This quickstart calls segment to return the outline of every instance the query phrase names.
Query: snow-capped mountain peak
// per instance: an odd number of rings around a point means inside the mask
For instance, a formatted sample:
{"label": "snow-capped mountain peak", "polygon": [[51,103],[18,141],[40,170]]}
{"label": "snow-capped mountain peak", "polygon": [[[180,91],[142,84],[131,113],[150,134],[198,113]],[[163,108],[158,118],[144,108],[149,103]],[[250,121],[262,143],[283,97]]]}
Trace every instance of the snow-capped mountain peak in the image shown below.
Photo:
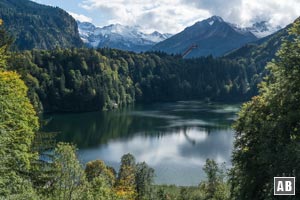
{"label": "snow-capped mountain peak", "polygon": [[224,22],[224,20],[220,17],[215,15],[211,17],[208,19],[208,20],[216,22],[216,21],[220,22]]}
{"label": "snow-capped mountain peak", "polygon": [[281,29],[281,27],[279,26],[274,26],[269,23],[270,22],[264,21],[260,21],[262,22],[257,22],[252,25],[253,26],[246,28],[259,38],[261,38],[271,34]]}
{"label": "snow-capped mountain peak", "polygon": [[205,20],[211,27],[215,22],[220,22],[221,23],[225,21],[220,17],[218,16],[213,16]]}
{"label": "snow-capped mountain peak", "polygon": [[265,21],[260,21],[262,22],[258,22],[254,23],[251,27],[241,27],[238,25],[234,24],[230,24],[235,30],[240,32],[243,33],[250,32],[256,36],[257,38],[261,38],[270,35],[275,32],[281,29],[281,27],[279,26],[275,27],[270,24],[269,22]]}
{"label": "snow-capped mountain peak", "polygon": [[172,34],[162,34],[157,31],[152,32],[154,33],[148,34],[144,34],[143,38],[147,40],[149,40],[155,43],[157,43],[169,38],[170,36],[171,38]]}
{"label": "snow-capped mountain peak", "polygon": [[172,34],[162,34],[156,31],[150,34],[143,33],[140,26],[124,26],[120,24],[112,24],[107,26],[101,27],[97,27],[90,23],[86,22],[78,22],[78,27],[80,35],[83,41],[90,46],[95,47],[106,47],[117,48],[125,50],[136,51],[136,52],[145,51],[151,48],[155,44],[169,38]]}

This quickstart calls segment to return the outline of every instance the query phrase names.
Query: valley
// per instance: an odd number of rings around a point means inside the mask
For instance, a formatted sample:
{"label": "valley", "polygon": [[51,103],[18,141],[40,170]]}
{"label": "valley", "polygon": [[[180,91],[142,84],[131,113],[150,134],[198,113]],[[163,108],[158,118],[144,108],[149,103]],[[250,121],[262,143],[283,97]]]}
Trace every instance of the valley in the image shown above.
{"label": "valley", "polygon": [[[249,2],[239,0],[225,4],[220,1],[181,1],[176,3],[159,1],[143,2],[112,1],[108,2],[93,0],[63,1],[51,0],[0,0],[0,199],[91,200],[264,200],[275,199],[276,185],[273,181],[274,177],[291,177],[300,178],[300,159],[299,155],[300,133],[300,73],[300,18],[297,12],[300,4],[292,0],[283,6],[278,0],[276,10],[273,5],[255,0]],[[288,196],[290,200],[299,199],[299,180],[294,184],[295,196]]]}

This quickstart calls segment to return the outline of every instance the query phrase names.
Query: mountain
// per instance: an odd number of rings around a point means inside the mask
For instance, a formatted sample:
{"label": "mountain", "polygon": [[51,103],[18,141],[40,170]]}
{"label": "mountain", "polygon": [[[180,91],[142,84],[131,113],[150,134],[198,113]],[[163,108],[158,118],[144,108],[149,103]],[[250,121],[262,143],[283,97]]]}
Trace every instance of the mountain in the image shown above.
{"label": "mountain", "polygon": [[260,39],[254,42],[247,44],[224,55],[224,58],[231,59],[229,60],[235,61],[241,65],[245,65],[244,66],[248,74],[250,74],[249,79],[250,85],[249,85],[252,91],[249,92],[250,96],[253,96],[257,94],[257,87],[254,87],[263,80],[263,78],[268,72],[265,67],[272,59],[276,58],[276,52],[278,51],[284,40],[292,40],[288,34],[288,30],[293,25],[291,24],[284,28],[266,37]]}
{"label": "mountain", "polygon": [[224,55],[225,59],[226,58],[237,60],[241,60],[248,61],[245,63],[252,64],[250,63],[255,64],[257,68],[260,68],[259,72],[265,66],[267,62],[271,61],[275,56],[276,53],[279,49],[281,45],[283,40],[290,39],[288,33],[288,29],[293,25],[291,24],[284,28],[272,34],[267,36],[268,37],[261,38],[256,41],[246,44],[241,47],[230,52]]}
{"label": "mountain", "polygon": [[81,22],[77,21],[80,35],[82,39],[88,46],[96,48],[99,47],[107,47],[136,52],[146,51],[150,49],[154,45],[159,42],[163,41],[171,36],[170,34],[162,34],[156,31],[150,34],[146,34],[140,31],[139,32],[140,27],[136,26],[135,27],[125,26],[119,24],[115,24],[103,27],[97,27],[91,23],[87,22]]}
{"label": "mountain", "polygon": [[231,24],[224,21],[221,17],[215,16],[207,19],[196,23],[192,26],[188,27],[181,32],[155,45],[152,49],[154,51],[162,51],[168,53],[177,54],[181,54],[193,45],[197,45],[198,47],[194,49],[187,57],[195,57],[212,55],[215,56],[221,56],[227,52],[240,47],[245,44],[254,41],[258,38],[248,30],[240,29],[237,28]]}
{"label": "mountain", "polygon": [[274,26],[269,23],[270,22],[265,21],[262,21],[254,23],[251,27],[241,28],[236,25],[232,25],[237,29],[244,30],[244,31],[248,31],[254,34],[256,37],[261,38],[265,37],[272,34],[281,29],[283,28],[279,26]]}
{"label": "mountain", "polygon": [[42,5],[28,0],[0,0],[0,17],[4,22],[5,29],[14,37],[15,41],[12,47],[19,50],[40,49],[52,49],[58,46],[62,48],[79,47],[83,45],[79,35],[76,21],[65,11],[60,8]]}

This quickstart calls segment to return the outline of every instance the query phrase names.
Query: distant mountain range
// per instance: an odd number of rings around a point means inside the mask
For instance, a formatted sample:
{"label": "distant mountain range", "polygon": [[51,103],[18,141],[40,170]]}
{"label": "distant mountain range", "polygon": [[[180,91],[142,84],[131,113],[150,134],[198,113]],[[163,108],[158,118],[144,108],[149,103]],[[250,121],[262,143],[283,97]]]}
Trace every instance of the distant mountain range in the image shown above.
{"label": "distant mountain range", "polygon": [[271,60],[276,58],[276,53],[280,48],[284,40],[292,40],[288,33],[290,27],[291,28],[292,24],[289,25],[282,29],[274,33],[263,38],[261,38],[254,42],[247,44],[224,55],[224,58],[231,60],[234,60],[244,66],[248,73],[253,74],[253,76],[248,77],[250,84],[251,91],[249,91],[249,97],[253,96],[257,94],[257,89],[256,85],[262,81],[265,76],[268,72],[265,67]]}
{"label": "distant mountain range", "polygon": [[76,21],[65,11],[60,8],[42,5],[28,0],[0,0],[0,18],[3,19],[6,30],[14,37],[15,41],[12,47],[18,50],[43,49],[52,49],[56,47],[66,48],[77,47],[81,47],[83,43],[79,35]]}
{"label": "distant mountain range", "polygon": [[283,28],[279,26],[273,26],[269,23],[266,21],[260,21],[262,22],[258,22],[254,23],[251,27],[241,28],[243,29],[252,32],[256,37],[261,38],[265,37],[272,34],[281,29]]}
{"label": "distant mountain range", "polygon": [[262,72],[265,68],[264,68],[266,64],[274,58],[276,53],[279,49],[281,46],[283,41],[285,40],[289,40],[292,38],[289,38],[288,30],[292,25],[293,24],[289,24],[289,25],[282,29],[274,33],[263,38],[261,38],[252,43],[246,44],[241,47],[230,52],[224,55],[224,57],[233,60],[241,60],[249,66],[254,65],[258,73]]}
{"label": "distant mountain range", "polygon": [[187,28],[183,31],[173,36],[170,34],[162,34],[156,31],[150,34],[143,33],[138,26],[133,27],[117,24],[101,27],[97,27],[91,23],[87,22],[81,22],[77,21],[80,35],[85,44],[90,47],[98,48],[107,47],[136,52],[149,51],[161,51],[172,54],[181,54],[193,45],[198,45],[199,48],[192,51],[189,55],[189,57],[196,57],[209,55],[220,56],[227,52],[240,47],[245,44],[256,40],[259,38],[267,36],[281,28],[279,27],[273,28],[265,21],[255,23],[252,27],[242,28],[236,25],[224,21],[221,17],[214,16],[205,20],[198,22],[192,26]]}
{"label": "distant mountain range", "polygon": [[97,27],[91,23],[87,22],[81,22],[77,21],[80,35],[82,39],[88,46],[96,48],[108,47],[113,48],[130,51],[139,52],[146,51],[150,49],[154,45],[159,42],[163,41],[171,36],[171,34],[162,34],[156,31],[150,34],[143,33],[140,29],[140,27],[136,27],[124,26],[119,24],[115,24],[107,26],[101,27]]}
{"label": "distant mountain range", "polygon": [[234,49],[238,48],[247,43],[257,40],[257,37],[251,32],[245,29],[241,29],[234,25],[226,22],[220,17],[216,16],[207,19],[196,23],[192,26],[188,27],[181,32],[173,36],[168,39],[157,44],[151,49],[154,51],[161,51],[172,54],[181,54],[193,45],[198,46],[186,57],[196,57],[212,55],[215,56],[221,56],[227,52]]}
{"label": "distant mountain range", "polygon": [[136,26],[132,27],[115,24],[103,27],[99,27],[87,22],[77,22],[65,11],[60,8],[42,5],[28,0],[20,0],[16,1],[6,0],[0,0],[0,18],[3,19],[5,27],[15,39],[13,48],[17,50],[44,49],[52,49],[56,47],[65,48],[78,47],[82,47],[85,42],[86,46],[97,48],[107,47],[136,52],[153,51],[162,51],[171,54],[181,54],[194,44],[198,46],[186,57],[195,57],[211,55],[216,56],[221,56],[250,42],[253,42],[278,30],[281,27],[273,27],[265,21],[255,23],[252,27],[242,28],[238,26],[224,21],[221,17],[215,16],[196,23],[192,26],[188,27],[181,32],[174,35],[168,34],[163,34],[156,31],[149,34],[143,32],[140,27]]}

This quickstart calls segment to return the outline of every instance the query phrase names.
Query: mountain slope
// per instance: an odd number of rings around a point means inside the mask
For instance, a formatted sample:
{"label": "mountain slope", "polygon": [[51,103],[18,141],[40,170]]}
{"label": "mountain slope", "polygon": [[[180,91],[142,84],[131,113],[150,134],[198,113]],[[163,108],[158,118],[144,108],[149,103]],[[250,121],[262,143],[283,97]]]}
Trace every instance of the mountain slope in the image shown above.
{"label": "mountain slope", "polygon": [[276,53],[279,49],[284,39],[285,40],[290,40],[288,33],[288,29],[293,25],[291,24],[284,28],[266,37],[260,39],[256,41],[245,45],[238,49],[231,51],[223,57],[232,60],[234,60],[241,65],[243,65],[247,71],[247,74],[250,74],[248,82],[250,83],[251,92],[249,91],[250,96],[253,96],[257,94],[257,89],[256,85],[262,81],[264,76],[269,72],[265,68],[268,62],[275,58]]}
{"label": "mountain slope", "polygon": [[279,26],[272,26],[269,22],[265,21],[260,21],[262,22],[258,22],[254,23],[251,27],[244,28],[248,31],[252,32],[256,37],[261,38],[265,37],[274,33],[283,28]]}
{"label": "mountain slope", "polygon": [[0,18],[3,19],[5,27],[15,39],[14,48],[21,50],[37,48],[38,49],[52,49],[58,46],[63,48],[74,47],[79,47],[83,44],[79,36],[76,22],[68,13],[61,9],[38,4],[34,2],[26,0],[0,0]]}
{"label": "mountain slope", "polygon": [[80,35],[82,39],[88,46],[97,48],[98,47],[107,47],[136,52],[146,51],[150,49],[153,45],[170,37],[170,34],[162,34],[158,32],[154,32],[150,34],[146,34],[140,31],[139,32],[139,27],[135,27],[125,26],[119,24],[115,24],[103,27],[97,27],[90,23],[86,22],[81,22],[77,21]]}
{"label": "mountain slope", "polygon": [[181,54],[193,45],[199,46],[191,52],[187,57],[195,57],[211,55],[216,56],[220,56],[224,54],[229,51],[239,47],[249,42],[254,41],[258,38],[249,31],[238,29],[226,22],[221,18],[217,16],[214,16],[210,18],[196,23],[192,26],[187,28],[181,32],[175,35],[170,38],[155,45],[151,50],[158,51],[163,51],[169,53],[177,54]]}
{"label": "mountain slope", "polygon": [[235,24],[228,23],[233,27],[231,28],[233,28],[238,31],[243,32],[250,32],[258,38],[261,38],[266,37],[276,32],[281,29],[283,29],[279,26],[274,26],[268,22],[266,21],[259,21],[261,22],[256,22],[249,27],[240,27],[239,25]]}
{"label": "mountain slope", "polygon": [[254,42],[252,42],[230,52],[224,55],[225,59],[226,58],[237,60],[243,60],[243,62],[245,62],[249,64],[255,64],[259,72],[263,70],[265,65],[274,58],[276,53],[279,49],[281,45],[283,40],[288,39],[289,35],[288,34],[288,29],[292,26],[290,25],[289,25],[284,28],[266,37],[260,39]]}

